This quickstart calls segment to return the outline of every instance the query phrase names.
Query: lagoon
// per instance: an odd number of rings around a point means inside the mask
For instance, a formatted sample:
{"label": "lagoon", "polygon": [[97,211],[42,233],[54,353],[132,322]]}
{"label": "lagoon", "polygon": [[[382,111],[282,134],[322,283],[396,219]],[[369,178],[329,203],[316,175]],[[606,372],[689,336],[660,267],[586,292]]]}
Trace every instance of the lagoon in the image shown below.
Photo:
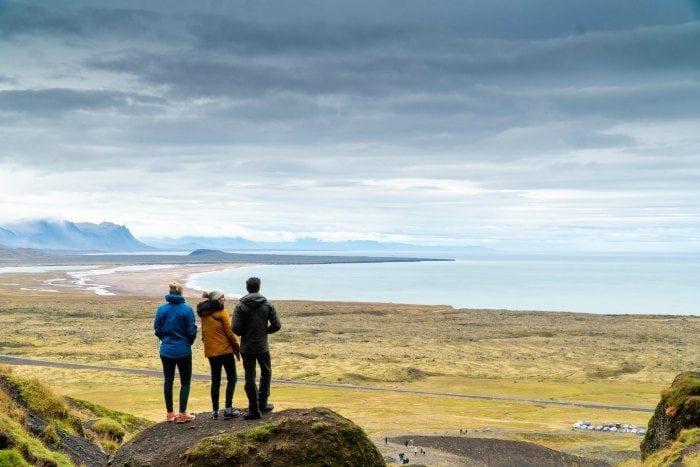
{"label": "lagoon", "polygon": [[[458,308],[477,308],[554,311],[617,314],[659,314],[700,315],[700,256],[655,254],[519,255],[495,253],[473,254],[442,252],[425,256],[455,258],[455,262],[441,262],[256,266],[196,274],[191,277],[187,286],[198,289],[221,288],[229,294],[238,296],[243,293],[245,279],[253,274],[263,279],[263,294],[272,300],[289,299],[404,303],[434,305],[448,305]],[[416,256],[415,251],[402,256]]]}

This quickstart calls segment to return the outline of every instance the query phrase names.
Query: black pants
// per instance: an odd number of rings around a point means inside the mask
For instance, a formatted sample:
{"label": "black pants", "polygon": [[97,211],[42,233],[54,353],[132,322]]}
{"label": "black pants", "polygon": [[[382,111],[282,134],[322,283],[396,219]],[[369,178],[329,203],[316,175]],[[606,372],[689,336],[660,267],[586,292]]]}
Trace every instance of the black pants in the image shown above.
{"label": "black pants", "polygon": [[226,373],[227,380],[225,396],[225,408],[232,407],[233,396],[237,378],[235,363],[233,353],[208,358],[211,370],[211,396],[213,411],[219,411],[219,396],[221,381],[221,375],[222,365]]}
{"label": "black pants", "polygon": [[[270,394],[271,370],[271,361],[269,352],[254,354],[242,354],[243,363],[245,374],[245,390],[249,404],[249,411],[258,413],[260,405],[267,404],[268,398]],[[256,386],[256,365],[259,364],[261,373],[259,390]]]}
{"label": "black pants", "polygon": [[164,383],[164,394],[167,412],[173,412],[173,387],[176,366],[180,377],[181,389],[180,387],[179,411],[185,414],[189,395],[192,370],[192,356],[187,356],[174,359],[162,356],[161,357],[165,382]]}

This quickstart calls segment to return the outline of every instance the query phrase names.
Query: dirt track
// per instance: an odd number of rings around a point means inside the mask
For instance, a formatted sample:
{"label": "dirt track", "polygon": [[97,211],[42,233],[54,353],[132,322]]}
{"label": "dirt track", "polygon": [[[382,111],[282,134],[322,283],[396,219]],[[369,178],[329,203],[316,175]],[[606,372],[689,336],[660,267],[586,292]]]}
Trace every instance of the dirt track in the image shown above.
{"label": "dirt track", "polygon": [[[578,401],[548,400],[483,395],[445,392],[437,392],[377,386],[358,385],[343,383],[333,383],[298,381],[282,379],[272,379],[273,383],[309,386],[375,391],[383,391],[434,396],[503,401],[533,403],[545,405],[572,406],[599,409],[605,409],[654,413],[654,407],[642,407],[611,405]],[[82,364],[33,359],[0,354],[0,363],[12,365],[24,365],[63,368],[82,370],[91,370],[119,372],[152,376],[162,376],[161,370],[129,368]],[[210,375],[194,373],[191,378],[198,380],[210,381]]]}
{"label": "dirt track", "polygon": [[[466,465],[484,467],[507,467],[511,466],[528,467],[559,467],[568,466],[591,467],[608,467],[607,462],[575,456],[557,451],[532,443],[519,441],[483,438],[436,436],[411,436],[416,446],[427,447],[456,455],[464,459]],[[409,451],[409,459],[420,462],[420,456],[414,457]],[[400,438],[392,438],[393,442],[401,442]]]}

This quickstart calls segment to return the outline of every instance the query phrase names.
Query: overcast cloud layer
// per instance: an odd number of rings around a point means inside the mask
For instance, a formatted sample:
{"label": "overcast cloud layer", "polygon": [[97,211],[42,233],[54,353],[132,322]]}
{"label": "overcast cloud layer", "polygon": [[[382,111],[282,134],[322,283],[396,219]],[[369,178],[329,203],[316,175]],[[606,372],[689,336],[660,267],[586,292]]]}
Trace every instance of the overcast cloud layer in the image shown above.
{"label": "overcast cloud layer", "polygon": [[128,225],[137,236],[242,235],[256,240],[287,239],[309,235],[329,239],[379,239],[431,244],[474,244],[502,249],[700,251],[700,2],[687,0],[608,0],[310,1],[150,2],[0,1],[0,222],[41,216],[95,222],[106,220]]}

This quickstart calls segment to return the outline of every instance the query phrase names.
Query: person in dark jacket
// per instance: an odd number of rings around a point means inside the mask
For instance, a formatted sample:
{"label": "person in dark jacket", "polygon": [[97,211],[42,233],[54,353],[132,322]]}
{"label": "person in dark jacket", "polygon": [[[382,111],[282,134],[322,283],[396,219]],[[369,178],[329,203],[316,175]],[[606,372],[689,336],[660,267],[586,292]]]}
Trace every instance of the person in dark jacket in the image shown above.
{"label": "person in dark jacket", "polygon": [[[270,412],[275,407],[267,402],[270,394],[271,370],[271,360],[269,350],[268,335],[281,330],[281,324],[274,307],[266,298],[259,293],[261,281],[256,277],[251,277],[246,282],[247,295],[241,297],[235,308],[232,329],[234,333],[241,337],[240,351],[242,356],[245,375],[245,384],[244,388],[249,402],[249,411],[243,415],[246,420],[258,419],[262,417],[262,412]],[[256,386],[256,367],[259,363],[261,373],[259,390]]]}
{"label": "person in dark jacket", "polygon": [[[186,304],[182,292],[182,285],[172,282],[169,287],[169,294],[165,296],[166,303],[158,307],[154,320],[154,328],[155,334],[160,340],[160,357],[162,362],[164,377],[164,395],[167,412],[167,421],[177,421],[177,423],[184,423],[194,420],[195,416],[186,412],[190,388],[192,369],[192,357],[191,346],[194,342],[197,334],[197,328],[192,308]],[[175,415],[173,407],[173,393],[174,375],[176,366],[179,372],[181,385],[179,403],[179,413]]]}

